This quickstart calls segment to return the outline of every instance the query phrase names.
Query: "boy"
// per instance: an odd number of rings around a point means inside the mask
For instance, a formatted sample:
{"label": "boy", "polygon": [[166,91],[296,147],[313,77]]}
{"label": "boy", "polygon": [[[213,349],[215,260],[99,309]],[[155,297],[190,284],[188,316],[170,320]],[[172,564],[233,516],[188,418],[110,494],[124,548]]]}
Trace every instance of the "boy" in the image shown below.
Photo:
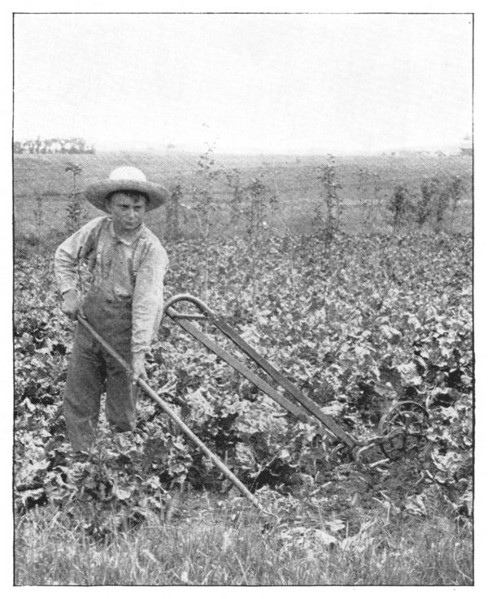
{"label": "boy", "polygon": [[[70,441],[75,452],[87,452],[95,439],[100,407],[100,399],[105,385],[107,419],[115,432],[133,431],[135,424],[135,415],[138,390],[134,384],[138,377],[146,378],[145,355],[160,324],[163,306],[163,279],[168,266],[168,257],[158,238],[143,224],[146,212],[160,207],[169,195],[163,187],[147,181],[145,175],[135,167],[119,167],[112,172],[109,179],[86,187],[85,194],[89,202],[108,214],[90,221],[60,245],[55,254],[55,274],[63,298],[62,311],[75,320],[80,312],[105,340],[133,367],[133,378],[78,324],[68,370],[64,399],[64,414]],[[87,293],[81,298],[77,289],[79,269],[85,263],[91,279]]]}

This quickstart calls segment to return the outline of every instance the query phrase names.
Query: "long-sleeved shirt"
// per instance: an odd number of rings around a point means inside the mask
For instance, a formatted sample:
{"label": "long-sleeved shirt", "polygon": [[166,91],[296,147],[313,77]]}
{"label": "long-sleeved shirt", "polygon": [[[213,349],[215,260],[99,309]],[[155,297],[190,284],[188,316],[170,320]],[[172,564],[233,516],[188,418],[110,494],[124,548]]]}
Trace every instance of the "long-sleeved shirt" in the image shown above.
{"label": "long-sleeved shirt", "polygon": [[159,327],[163,312],[163,280],[169,261],[165,250],[156,236],[143,223],[129,240],[123,239],[116,234],[110,217],[103,216],[91,220],[61,244],[56,250],[54,263],[56,279],[62,294],[80,287],[80,265],[86,263],[90,276],[90,290],[100,294],[108,301],[126,301],[132,304],[132,337],[131,348],[133,353],[147,351]]}

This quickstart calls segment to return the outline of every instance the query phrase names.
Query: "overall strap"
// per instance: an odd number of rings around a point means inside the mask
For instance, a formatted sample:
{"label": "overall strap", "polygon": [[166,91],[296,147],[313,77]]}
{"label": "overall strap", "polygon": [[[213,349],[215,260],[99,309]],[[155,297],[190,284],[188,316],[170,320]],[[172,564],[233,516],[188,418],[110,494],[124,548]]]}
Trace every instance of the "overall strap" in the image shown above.
{"label": "overall strap", "polygon": [[93,274],[95,269],[97,257],[97,251],[100,235],[103,227],[107,220],[108,219],[102,218],[89,233],[85,242],[78,252],[78,265],[77,269],[78,279],[78,284],[80,291],[84,294],[87,290],[87,286],[90,287],[93,280]]}
{"label": "overall strap", "polygon": [[92,271],[95,265],[99,239],[103,227],[107,221],[107,219],[103,217],[96,225],[89,234],[84,245],[80,248],[77,261],[86,263],[90,271]]}
{"label": "overall strap", "polygon": [[135,285],[137,274],[142,262],[142,251],[140,252],[138,251],[140,244],[142,236],[139,236],[136,240],[133,248],[132,257],[130,261],[130,267],[133,285]]}

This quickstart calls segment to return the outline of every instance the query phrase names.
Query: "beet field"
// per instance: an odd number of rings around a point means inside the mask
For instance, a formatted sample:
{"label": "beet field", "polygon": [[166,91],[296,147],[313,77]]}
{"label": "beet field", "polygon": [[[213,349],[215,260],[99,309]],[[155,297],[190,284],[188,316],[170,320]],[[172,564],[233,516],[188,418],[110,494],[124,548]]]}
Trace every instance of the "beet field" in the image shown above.
{"label": "beet field", "polygon": [[[356,444],[351,448],[314,418],[291,414],[166,316],[148,359],[149,385],[251,492],[265,510],[261,511],[248,501],[149,396],[141,396],[136,431],[128,438],[112,438],[102,413],[98,441],[87,459],[74,460],[67,442],[61,406],[74,326],[61,312],[51,259],[58,242],[97,212],[86,205],[80,192],[88,180],[108,174],[122,156],[57,157],[19,156],[15,163],[14,363],[15,375],[13,508],[14,512],[14,582],[23,585],[473,585],[473,374],[471,164],[465,157],[437,157],[404,161],[390,157],[362,159],[269,159],[267,163],[234,158],[220,163],[210,150],[167,180],[171,201],[147,223],[162,239],[172,263],[166,279],[166,299],[183,292],[200,298],[301,391]],[[212,324],[195,322],[195,326],[254,372],[259,372]],[[122,159],[143,169],[154,179],[165,182],[163,158],[140,155]],[[284,388],[275,386],[287,400],[299,405]]]}

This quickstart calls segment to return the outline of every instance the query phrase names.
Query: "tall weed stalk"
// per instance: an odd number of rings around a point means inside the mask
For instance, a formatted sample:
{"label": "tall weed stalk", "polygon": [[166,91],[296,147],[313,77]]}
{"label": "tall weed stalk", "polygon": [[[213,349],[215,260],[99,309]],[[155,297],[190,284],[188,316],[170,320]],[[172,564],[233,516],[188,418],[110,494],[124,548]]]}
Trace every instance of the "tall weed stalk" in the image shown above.
{"label": "tall weed stalk", "polygon": [[71,173],[72,177],[71,182],[72,184],[68,203],[66,209],[66,232],[71,235],[73,233],[80,227],[83,214],[82,192],[79,187],[78,181],[83,171],[81,165],[70,162],[68,162],[65,168],[65,173]]}
{"label": "tall weed stalk", "polygon": [[329,155],[327,163],[320,168],[318,178],[322,187],[322,194],[320,200],[315,203],[314,212],[314,224],[320,231],[325,248],[329,248],[340,229],[341,222],[341,218],[343,211],[343,200],[339,193],[342,187],[337,175],[334,156]]}

